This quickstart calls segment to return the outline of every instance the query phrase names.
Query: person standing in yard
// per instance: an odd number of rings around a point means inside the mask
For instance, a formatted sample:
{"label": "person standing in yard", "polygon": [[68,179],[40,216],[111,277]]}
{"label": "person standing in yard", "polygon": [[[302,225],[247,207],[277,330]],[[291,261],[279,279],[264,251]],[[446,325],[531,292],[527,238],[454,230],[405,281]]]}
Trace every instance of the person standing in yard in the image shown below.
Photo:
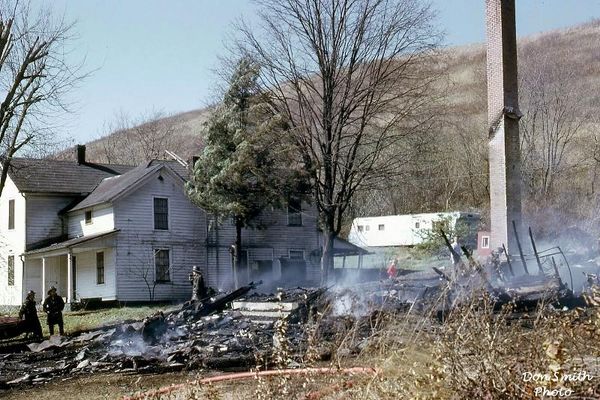
{"label": "person standing in yard", "polygon": [[47,314],[47,321],[49,329],[50,335],[54,335],[54,325],[58,325],[59,329],[59,333],[62,337],[64,334],[64,328],[62,311],[63,311],[65,304],[62,297],[58,296],[56,287],[52,286],[48,292],[48,297],[44,300],[43,307],[44,310]]}
{"label": "person standing in yard", "polygon": [[32,333],[36,339],[42,339],[42,330],[40,322],[37,313],[35,297],[35,291],[29,291],[26,297],[25,301],[21,307],[19,313],[19,318],[25,321],[25,325],[27,334]]}
{"label": "person standing in yard", "polygon": [[397,267],[397,265],[398,261],[396,257],[390,264],[387,269],[387,274],[389,279],[394,279],[397,275],[398,272]]}
{"label": "person standing in yard", "polygon": [[189,279],[193,286],[192,291],[192,301],[199,301],[207,297],[207,291],[201,270],[197,266],[193,266],[192,273],[190,274]]}

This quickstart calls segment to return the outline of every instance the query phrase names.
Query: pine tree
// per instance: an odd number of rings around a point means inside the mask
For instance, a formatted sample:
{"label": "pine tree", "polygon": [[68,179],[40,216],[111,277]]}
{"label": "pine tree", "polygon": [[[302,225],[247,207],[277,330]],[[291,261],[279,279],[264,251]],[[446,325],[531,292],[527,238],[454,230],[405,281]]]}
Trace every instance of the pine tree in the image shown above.
{"label": "pine tree", "polygon": [[242,240],[241,235],[242,228],[251,225],[252,221],[267,207],[282,208],[291,196],[299,196],[308,191],[302,168],[295,168],[290,162],[291,146],[286,138],[287,125],[280,115],[273,113],[267,102],[267,94],[261,92],[257,83],[260,67],[250,59],[242,58],[237,64],[228,81],[229,85],[221,103],[214,111],[208,121],[205,140],[205,146],[194,166],[192,177],[187,186],[188,195],[193,202],[208,212],[220,218],[233,218],[236,226],[236,237],[234,259],[234,284],[238,287],[237,273],[241,264],[240,252]]}

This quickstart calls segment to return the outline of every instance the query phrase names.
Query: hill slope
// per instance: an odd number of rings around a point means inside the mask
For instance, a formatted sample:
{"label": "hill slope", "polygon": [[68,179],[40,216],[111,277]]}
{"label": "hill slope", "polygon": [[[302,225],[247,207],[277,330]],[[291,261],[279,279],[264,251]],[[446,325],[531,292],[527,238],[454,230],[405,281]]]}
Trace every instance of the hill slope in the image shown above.
{"label": "hill slope", "polygon": [[[562,30],[556,30],[519,39],[519,62],[520,74],[527,73],[531,65],[541,62],[551,62],[572,72],[573,88],[586,98],[587,107],[598,107],[600,103],[600,67],[600,19],[586,24]],[[485,46],[481,44],[442,49],[440,61],[446,66],[450,88],[446,100],[448,114],[459,114],[470,120],[469,124],[479,125],[485,131],[486,94],[485,71]],[[164,130],[169,130],[169,140],[153,140],[153,156],[164,155],[164,150],[171,150],[187,160],[201,149],[202,128],[211,110],[204,108],[170,116],[161,121]],[[138,148],[148,144],[139,140],[131,130],[119,131],[87,143],[89,160],[96,162],[138,162],[138,156],[115,159],[107,153],[107,149],[126,145],[126,153],[143,156],[144,152]],[[70,158],[74,153],[71,149],[61,152],[61,158]],[[128,135],[130,140],[125,140]]]}

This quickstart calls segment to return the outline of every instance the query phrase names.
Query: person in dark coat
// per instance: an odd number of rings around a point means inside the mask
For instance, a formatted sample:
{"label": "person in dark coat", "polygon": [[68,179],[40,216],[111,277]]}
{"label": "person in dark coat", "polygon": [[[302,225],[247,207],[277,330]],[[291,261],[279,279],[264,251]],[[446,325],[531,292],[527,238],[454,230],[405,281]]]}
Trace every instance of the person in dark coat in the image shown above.
{"label": "person in dark coat", "polygon": [[47,321],[49,329],[50,335],[54,335],[54,325],[58,324],[60,336],[64,336],[64,328],[62,312],[64,308],[65,304],[62,297],[58,296],[56,287],[52,286],[48,292],[48,297],[44,300],[43,307],[44,310],[47,314]]}
{"label": "person in dark coat", "polygon": [[193,288],[192,293],[192,301],[199,301],[207,297],[207,289],[203,277],[201,270],[197,266],[193,266],[192,274],[190,274],[189,279],[192,284]]}
{"label": "person in dark coat", "polygon": [[19,313],[19,318],[25,321],[25,327],[27,334],[31,333],[37,339],[42,339],[42,330],[40,322],[37,313],[35,297],[35,291],[29,291],[26,297],[25,301],[21,307]]}

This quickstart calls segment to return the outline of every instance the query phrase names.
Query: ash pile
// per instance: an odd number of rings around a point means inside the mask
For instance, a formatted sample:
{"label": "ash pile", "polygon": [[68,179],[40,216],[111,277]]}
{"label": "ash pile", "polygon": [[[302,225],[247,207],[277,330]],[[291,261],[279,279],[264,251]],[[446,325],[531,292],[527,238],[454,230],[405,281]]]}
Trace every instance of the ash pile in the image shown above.
{"label": "ash pile", "polygon": [[202,303],[189,303],[176,310],[164,313],[160,312],[141,321],[117,325],[83,333],[67,338],[55,336],[41,343],[31,343],[21,352],[0,355],[0,389],[9,389],[22,386],[42,384],[53,379],[68,379],[84,374],[109,372],[130,373],[157,373],[181,370],[212,369],[226,371],[247,370],[261,360],[269,359],[274,347],[275,332],[280,328],[280,321],[285,321],[285,328],[288,345],[292,348],[301,348],[306,339],[303,328],[303,323],[311,306],[323,293],[322,289],[294,289],[270,295],[262,294],[247,294],[256,288],[254,283]]}
{"label": "ash pile", "polygon": [[453,262],[445,268],[433,268],[374,282],[356,284],[332,291],[332,315],[362,317],[381,311],[386,312],[409,311],[423,314],[432,312],[439,318],[443,318],[445,314],[455,308],[487,295],[498,309],[509,303],[515,312],[531,310],[541,303],[547,304],[555,309],[568,309],[586,305],[584,298],[591,286],[600,284],[600,248],[595,249],[577,242],[579,246],[568,245],[565,249],[551,244],[541,250],[536,241],[530,228],[528,242],[530,249],[527,253],[525,245],[517,235],[518,247],[514,254],[509,254],[505,246],[492,254],[485,262],[478,262],[468,248],[453,246],[444,232],[440,232]]}

